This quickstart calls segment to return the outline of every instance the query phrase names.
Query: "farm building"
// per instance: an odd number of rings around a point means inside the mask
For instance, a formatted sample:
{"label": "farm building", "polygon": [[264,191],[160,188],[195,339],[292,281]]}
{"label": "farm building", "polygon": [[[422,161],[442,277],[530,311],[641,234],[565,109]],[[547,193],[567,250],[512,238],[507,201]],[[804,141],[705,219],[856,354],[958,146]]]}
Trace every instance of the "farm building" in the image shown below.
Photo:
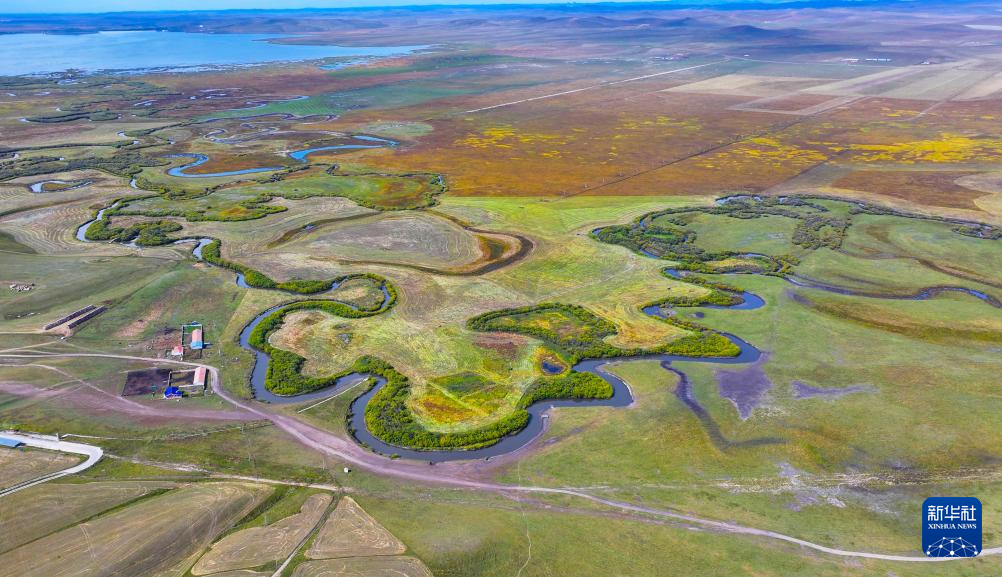
{"label": "farm building", "polygon": [[205,367],[200,366],[196,368],[194,378],[193,385],[200,388],[204,389],[206,385],[206,376],[207,372]]}
{"label": "farm building", "polygon": [[167,385],[167,389],[175,389],[187,396],[205,393],[207,385],[207,369],[204,367],[196,367],[198,368],[185,370],[171,370]]}
{"label": "farm building", "polygon": [[177,345],[172,348],[171,352],[171,356],[179,357],[183,357],[184,351],[184,347],[181,345]]}
{"label": "farm building", "polygon": [[196,328],[191,332],[191,337],[190,346],[192,350],[200,350],[204,348],[203,335],[203,330],[200,328]]}
{"label": "farm building", "polygon": [[15,448],[23,447],[24,443],[18,440],[0,437],[0,447]]}

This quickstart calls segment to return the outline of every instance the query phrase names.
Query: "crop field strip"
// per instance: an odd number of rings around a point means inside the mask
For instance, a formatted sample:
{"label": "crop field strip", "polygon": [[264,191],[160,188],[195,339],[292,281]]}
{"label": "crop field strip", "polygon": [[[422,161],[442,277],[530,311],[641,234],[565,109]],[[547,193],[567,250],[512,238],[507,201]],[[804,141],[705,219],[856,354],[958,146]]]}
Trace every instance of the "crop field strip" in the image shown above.
{"label": "crop field strip", "polygon": [[106,514],[109,510],[132,504],[140,499],[150,498],[173,487],[171,482],[132,481],[118,482],[114,481],[82,484],[44,484],[6,497],[0,501],[0,531],[4,536],[0,541],[0,552],[6,552],[101,514]]}
{"label": "crop field strip", "polygon": [[20,451],[4,449],[0,454],[0,488],[6,488],[43,475],[61,470],[76,464],[80,461],[79,457],[35,449]]}
{"label": "crop field strip", "polygon": [[201,557],[191,570],[192,575],[208,575],[236,569],[245,569],[259,567],[267,563],[283,560],[293,553],[296,546],[304,539],[322,519],[332,500],[330,495],[319,493],[310,496],[304,501],[300,512],[262,527],[254,527],[238,531],[215,543],[210,551]]}
{"label": "crop field strip", "polygon": [[[111,574],[140,567],[149,572],[165,569],[187,556],[192,546],[207,545],[213,537],[252,508],[257,500],[263,498],[263,488],[258,486],[217,483],[180,488],[84,523],[83,527],[74,527],[57,532],[2,555],[4,575],[36,575],[49,577],[71,573],[79,568],[78,563],[100,564]],[[188,538],[164,540],[160,536],[177,531],[187,534]],[[86,530],[89,539],[79,540],[79,530]]]}
{"label": "crop field strip", "polygon": [[[208,546],[200,535],[202,521],[173,538],[177,543],[166,557],[136,557],[150,552],[144,544],[126,554],[133,564],[151,569],[179,560],[181,568],[192,566],[189,575],[250,575],[264,567],[273,567],[290,556],[316,528],[324,528],[310,540],[313,544],[310,556],[296,561],[310,566],[299,571],[327,571],[334,562],[313,562],[306,560],[338,557],[345,567],[384,567],[405,570],[407,575],[430,576],[426,567],[416,558],[400,556],[407,548],[348,497],[341,498],[337,508],[332,507],[332,496],[327,492],[287,487],[276,489],[259,485],[207,482],[186,485],[168,481],[115,481],[62,485],[44,485],[3,501],[0,506],[12,509],[4,522],[19,525],[18,540],[5,539],[0,546],[0,556],[15,562],[15,571],[31,557],[30,549],[40,543],[64,553],[82,545],[92,553],[109,530],[118,536],[112,543],[136,538],[121,531],[132,531],[133,520],[142,519],[158,527],[165,521],[164,514],[174,515],[176,501],[202,503],[200,517],[216,519],[208,530],[210,536],[237,524],[202,555],[201,550]],[[234,489],[257,496],[251,501],[243,500],[243,509],[229,511]],[[63,537],[85,528],[91,539],[75,544]],[[56,575],[72,569],[57,564],[44,565]],[[105,570],[116,572],[119,564],[111,563]],[[187,548],[189,561],[181,560]]]}

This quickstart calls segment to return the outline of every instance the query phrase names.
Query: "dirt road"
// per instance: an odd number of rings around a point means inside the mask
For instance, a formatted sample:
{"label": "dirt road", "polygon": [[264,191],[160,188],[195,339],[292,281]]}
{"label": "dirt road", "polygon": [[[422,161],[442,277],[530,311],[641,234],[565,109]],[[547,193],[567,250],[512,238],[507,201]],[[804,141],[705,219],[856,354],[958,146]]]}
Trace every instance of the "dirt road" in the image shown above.
{"label": "dirt road", "polygon": [[33,435],[23,434],[11,431],[0,431],[0,436],[19,441],[30,447],[34,447],[54,451],[83,455],[87,457],[84,461],[72,467],[38,477],[1,490],[0,489],[0,498],[45,482],[80,472],[89,468],[98,462],[103,455],[103,450],[98,446],[67,442],[51,438]]}
{"label": "dirt road", "polygon": [[[787,542],[834,556],[900,562],[948,562],[954,559],[897,555],[845,550],[822,545],[773,531],[750,527],[596,496],[580,490],[550,487],[506,485],[483,480],[495,464],[483,461],[455,461],[431,465],[417,462],[391,459],[368,451],[350,440],[339,437],[289,416],[270,412],[265,405],[233,396],[220,385],[219,370],[213,366],[182,361],[169,361],[175,364],[190,366],[204,366],[210,374],[213,392],[236,407],[269,421],[304,445],[324,454],[342,459],[354,465],[375,473],[429,484],[442,485],[492,492],[505,495],[522,494],[544,494],[572,496],[625,511],[676,520],[726,533],[759,537]],[[0,354],[0,358],[49,357],[99,357],[132,360],[150,360],[143,357],[95,353],[37,353],[30,355]],[[979,556],[1002,555],[1002,547],[985,548]]]}

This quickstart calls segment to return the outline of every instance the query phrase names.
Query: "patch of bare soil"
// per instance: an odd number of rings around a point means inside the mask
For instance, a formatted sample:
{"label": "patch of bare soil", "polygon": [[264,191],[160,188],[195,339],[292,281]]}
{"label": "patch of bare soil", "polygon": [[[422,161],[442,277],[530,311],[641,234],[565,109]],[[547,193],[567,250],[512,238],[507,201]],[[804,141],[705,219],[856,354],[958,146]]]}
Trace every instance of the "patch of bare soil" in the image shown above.
{"label": "patch of bare soil", "polygon": [[720,396],[729,400],[735,405],[742,420],[748,419],[754,410],[764,401],[766,392],[772,388],[773,384],[764,372],[762,367],[768,358],[768,354],[763,353],[760,360],[743,369],[735,370],[716,370],[716,378]]}
{"label": "patch of bare soil", "polygon": [[129,371],[126,376],[126,382],[122,392],[122,397],[126,396],[149,395],[162,390],[166,387],[171,370],[163,368],[152,368],[143,370]]}

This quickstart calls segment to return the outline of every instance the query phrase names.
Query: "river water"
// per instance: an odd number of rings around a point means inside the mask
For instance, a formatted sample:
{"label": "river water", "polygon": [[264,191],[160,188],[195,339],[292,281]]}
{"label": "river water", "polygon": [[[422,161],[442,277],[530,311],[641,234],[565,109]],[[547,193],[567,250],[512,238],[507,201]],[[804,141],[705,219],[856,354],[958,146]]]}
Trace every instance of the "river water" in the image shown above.
{"label": "river water", "polygon": [[103,31],[95,34],[41,34],[33,33],[0,35],[0,75],[23,75],[53,73],[75,70],[91,73],[102,71],[154,71],[173,72],[289,61],[315,60],[334,57],[381,57],[407,54],[426,46],[351,47],[328,45],[301,45],[267,42],[282,35],[244,34],[212,34],[148,31]]}
{"label": "river water", "polygon": [[[194,161],[168,170],[167,174],[174,177],[197,178],[227,177],[279,170],[285,168],[281,166],[269,167],[257,167],[231,171],[211,173],[188,173],[187,170],[204,164],[210,160],[207,155],[195,153],[176,153],[165,156],[165,158],[179,158],[184,157],[193,158]],[[367,144],[346,144],[316,147],[297,150],[288,153],[289,157],[300,162],[307,162],[309,155],[320,151],[370,149],[396,146],[398,143],[394,141],[365,135],[352,135],[352,139],[362,141]]]}

